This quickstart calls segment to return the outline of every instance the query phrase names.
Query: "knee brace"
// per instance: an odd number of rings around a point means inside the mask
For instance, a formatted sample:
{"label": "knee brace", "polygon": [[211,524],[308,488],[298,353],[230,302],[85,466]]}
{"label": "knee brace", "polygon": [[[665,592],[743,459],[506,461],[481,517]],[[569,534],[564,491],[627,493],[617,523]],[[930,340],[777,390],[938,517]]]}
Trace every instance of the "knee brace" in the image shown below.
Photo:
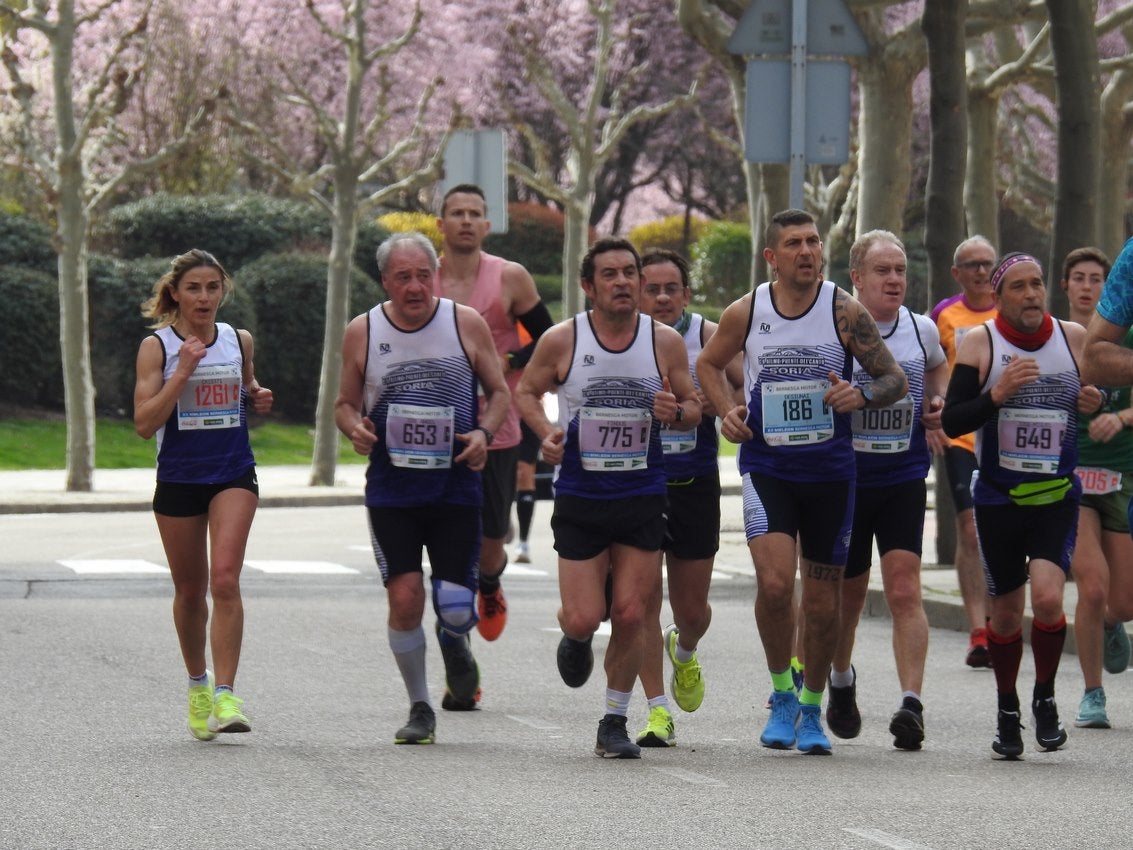
{"label": "knee brace", "polygon": [[432,598],[434,610],[445,630],[455,635],[463,635],[469,633],[479,620],[476,611],[474,591],[464,586],[438,579],[432,579]]}

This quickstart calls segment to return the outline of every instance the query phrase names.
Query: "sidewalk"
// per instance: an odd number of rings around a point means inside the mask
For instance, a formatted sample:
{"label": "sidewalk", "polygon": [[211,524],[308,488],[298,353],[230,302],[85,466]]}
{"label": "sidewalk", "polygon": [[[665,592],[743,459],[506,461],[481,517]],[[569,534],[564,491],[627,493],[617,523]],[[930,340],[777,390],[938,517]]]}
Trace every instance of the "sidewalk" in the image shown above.
{"label": "sidewalk", "polygon": [[[154,469],[95,470],[93,493],[65,492],[65,470],[37,470],[0,472],[0,514],[150,511],[155,479]],[[359,464],[339,464],[334,486],[309,486],[311,468],[306,465],[258,467],[261,508],[362,505],[366,466]],[[926,515],[924,563],[922,578],[924,605],[931,627],[962,631],[968,630],[954,567],[936,564],[935,539],[935,513],[931,507]],[[717,570],[755,577],[744,537],[740,478],[733,458],[720,459],[722,491],[722,547],[717,559]],[[869,598],[864,616],[888,617],[879,568],[871,571]],[[1066,583],[1065,606],[1068,622],[1072,626],[1077,596],[1074,582]],[[1075,653],[1073,629],[1068,629],[1066,652]],[[1029,637],[1030,611],[1028,607],[1023,636]]]}

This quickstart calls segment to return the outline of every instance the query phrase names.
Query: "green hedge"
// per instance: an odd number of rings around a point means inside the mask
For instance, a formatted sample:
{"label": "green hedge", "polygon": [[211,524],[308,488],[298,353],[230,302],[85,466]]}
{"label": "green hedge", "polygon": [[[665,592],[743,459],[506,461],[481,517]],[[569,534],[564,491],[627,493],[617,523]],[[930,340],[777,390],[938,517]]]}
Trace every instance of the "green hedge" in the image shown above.
{"label": "green hedge", "polygon": [[[275,411],[289,418],[302,421],[313,421],[317,402],[322,358],[328,261],[321,255],[291,253],[268,255],[242,268],[238,277],[238,285],[247,291],[254,306],[259,331],[255,339],[256,375],[262,384],[271,388],[275,396]],[[351,281],[349,317],[362,313],[384,298],[381,288],[372,278],[355,268]]]}
{"label": "green hedge", "polygon": [[508,207],[508,232],[504,234],[492,234],[484,241],[484,250],[521,264],[533,275],[561,275],[564,240],[564,217],[561,212],[542,204],[530,203],[510,203]]}
{"label": "green hedge", "polygon": [[[172,257],[196,247],[211,251],[231,273],[261,256],[286,250],[329,251],[332,225],[327,214],[310,203],[253,193],[236,195],[186,196],[158,194],[114,208],[96,227],[93,242],[101,251],[129,259],[141,257]],[[374,222],[366,222],[359,229],[354,262],[370,276],[376,278],[375,248],[389,233]]]}
{"label": "green hedge", "polygon": [[13,266],[27,268],[49,274],[56,274],[58,265],[56,253],[52,246],[52,234],[47,226],[27,216],[9,214],[0,212],[0,266]]}
{"label": "green hedge", "polygon": [[749,226],[743,223],[724,221],[717,221],[708,225],[701,236],[691,249],[691,276],[697,304],[713,304],[722,307],[751,290],[752,239]]}
{"label": "green hedge", "polygon": [[540,296],[543,301],[548,304],[556,303],[562,301],[562,278],[561,274],[534,274],[533,278]]}
{"label": "green hedge", "polygon": [[58,289],[55,276],[40,270],[14,265],[0,265],[0,324],[3,328],[3,343],[0,347],[0,399],[9,404],[62,408],[64,398],[60,347]]}

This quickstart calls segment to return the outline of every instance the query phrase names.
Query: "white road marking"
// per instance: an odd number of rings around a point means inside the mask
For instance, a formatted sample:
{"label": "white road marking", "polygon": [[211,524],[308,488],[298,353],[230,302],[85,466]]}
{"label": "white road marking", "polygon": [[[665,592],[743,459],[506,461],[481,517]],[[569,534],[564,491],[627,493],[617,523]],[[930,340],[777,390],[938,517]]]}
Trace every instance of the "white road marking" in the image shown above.
{"label": "white road marking", "polygon": [[[522,576],[525,577],[545,577],[550,574],[548,571],[531,567],[526,565],[517,564],[509,561],[504,575],[509,578]],[[372,554],[372,547],[363,545],[351,545],[346,548],[352,551],[364,552]],[[424,556],[423,560],[424,566],[428,566],[428,559]]]}
{"label": "white road marking", "polygon": [[244,565],[268,574],[297,574],[320,575],[357,575],[360,571],[333,562],[317,561],[277,560],[246,560]]}
{"label": "white road marking", "polygon": [[541,719],[532,717],[512,715],[505,715],[511,720],[539,731],[553,731],[558,730],[562,727]]}
{"label": "white road marking", "polygon": [[509,562],[505,570],[504,577],[509,578],[515,576],[538,577],[547,576],[548,572],[544,570],[535,569],[528,566]]}
{"label": "white road marking", "polygon": [[[611,624],[607,621],[603,621],[595,632],[594,634],[600,636],[609,636],[611,633]],[[563,633],[559,627],[548,627],[541,630],[561,634]]]}
{"label": "white road marking", "polygon": [[844,831],[873,842],[883,847],[893,850],[931,850],[927,846],[887,833],[878,830],[849,828],[844,828]]}
{"label": "white road marking", "polygon": [[66,559],[57,562],[79,575],[112,574],[169,574],[168,568],[145,560],[137,559]]}
{"label": "white road marking", "polygon": [[726,787],[726,783],[713,777],[678,768],[653,767],[652,769],[665,774],[688,784],[718,787]]}

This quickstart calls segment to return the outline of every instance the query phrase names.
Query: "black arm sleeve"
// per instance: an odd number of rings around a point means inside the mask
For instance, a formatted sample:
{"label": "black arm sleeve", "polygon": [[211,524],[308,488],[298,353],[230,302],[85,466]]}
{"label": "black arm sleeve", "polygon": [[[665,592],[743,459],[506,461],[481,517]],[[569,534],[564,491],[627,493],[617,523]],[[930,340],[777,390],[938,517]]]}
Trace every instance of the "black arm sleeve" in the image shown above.
{"label": "black arm sleeve", "polygon": [[950,437],[956,437],[973,432],[985,423],[997,410],[989,390],[981,394],[979,390],[979,373],[977,367],[966,364],[957,364],[952,371],[947,391],[942,417],[943,430]]}
{"label": "black arm sleeve", "polygon": [[516,351],[511,352],[512,367],[517,369],[526,366],[532,355],[536,343],[542,334],[553,326],[553,320],[545,304],[540,300],[530,311],[516,317],[532,338],[532,342]]}

